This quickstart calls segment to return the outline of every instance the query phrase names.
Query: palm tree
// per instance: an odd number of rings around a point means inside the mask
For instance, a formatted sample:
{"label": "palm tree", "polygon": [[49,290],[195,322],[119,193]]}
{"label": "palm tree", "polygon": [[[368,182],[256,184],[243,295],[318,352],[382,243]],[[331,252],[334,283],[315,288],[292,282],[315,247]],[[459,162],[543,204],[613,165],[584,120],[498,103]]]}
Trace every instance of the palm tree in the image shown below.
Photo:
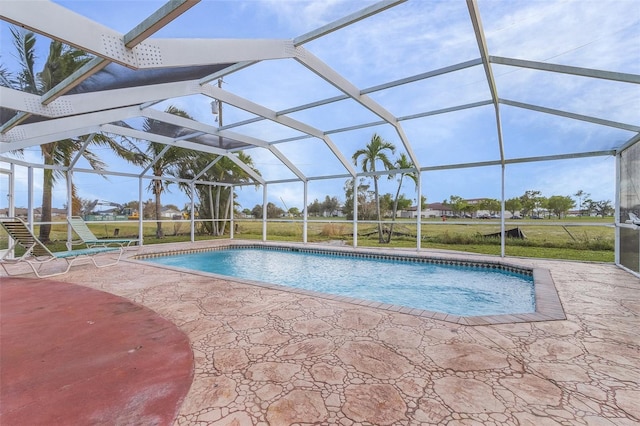
{"label": "palm tree", "polygon": [[[397,212],[398,202],[404,177],[409,177],[417,186],[418,180],[418,175],[417,171],[408,172],[404,171],[399,172],[398,185],[394,200],[393,206],[392,221],[387,239],[388,244],[391,240],[392,234]],[[401,153],[399,157],[394,164],[394,168],[400,170],[413,168],[414,165],[405,153]],[[389,179],[393,178],[396,174],[390,174]]]}
{"label": "palm tree", "polygon": [[[200,204],[200,217],[211,217],[213,223],[202,222],[209,233],[219,236],[224,234],[226,225],[233,197],[231,197],[231,188],[227,192],[223,186],[217,186],[214,195],[211,185],[198,185],[196,190]],[[223,157],[199,178],[212,182],[240,183],[249,182],[250,178],[237,164],[227,158]],[[219,157],[214,154],[201,154],[193,161],[185,161],[180,164],[176,176],[190,181],[202,170]],[[259,175],[260,173],[255,168],[251,157],[240,150],[237,154],[239,159]],[[186,187],[182,182],[180,185]]]}
{"label": "palm tree", "polygon": [[[225,156],[212,168],[210,176],[221,182],[242,182],[248,180],[248,174],[235,163]],[[216,186],[216,192],[215,203],[213,203],[212,214],[212,218],[219,219],[227,219],[233,199],[230,195],[233,189],[229,188],[229,195],[222,197],[223,186]],[[241,151],[237,153],[240,160],[259,174],[258,170],[255,170],[252,158]],[[226,221],[220,224],[217,222],[213,222],[214,226],[214,234],[219,236],[224,234]],[[221,209],[221,203],[225,203],[224,208]],[[209,191],[212,189],[209,184]],[[210,192],[208,197],[211,198]]]}
{"label": "palm tree", "polygon": [[[66,46],[57,41],[52,41],[49,47],[49,54],[41,72],[35,73],[36,56],[35,52],[36,40],[34,33],[13,28],[11,30],[21,70],[14,78],[2,66],[2,84],[21,91],[41,95],[48,92],[91,59],[86,53],[72,47]],[[87,136],[62,140],[45,144],[40,146],[45,166],[69,166],[72,160],[85,144]],[[39,239],[44,242],[50,241],[52,191],[57,180],[65,175],[60,169],[45,168],[43,175],[43,187],[41,220],[42,224],[39,231]],[[124,148],[113,140],[101,134],[96,134],[91,141],[91,145],[107,146],[113,149],[117,155],[130,161],[134,162],[136,158],[132,152]],[[104,170],[105,164],[89,149],[85,149],[81,154],[94,170]]]}
{"label": "palm tree", "polygon": [[[145,151],[146,159],[149,163],[153,162],[151,168],[152,172],[155,177],[151,182],[149,187],[155,196],[155,202],[156,238],[164,238],[164,233],[162,228],[161,215],[161,194],[167,190],[171,182],[161,179],[166,174],[175,174],[180,164],[186,161],[188,162],[197,157],[195,151],[173,146],[169,148],[165,151],[166,145],[154,142],[149,142]],[[164,134],[167,130],[168,124],[154,119],[146,118],[143,126],[143,130],[148,133]],[[164,112],[186,118],[193,119],[188,113],[174,106],[168,106]],[[175,133],[174,137],[181,136]]]}
{"label": "palm tree", "polygon": [[[376,172],[376,162],[380,161],[387,171],[393,166],[385,151],[395,152],[395,146],[391,143],[384,140],[378,135],[374,133],[369,143],[366,147],[355,152],[352,158],[356,166],[361,156],[363,160],[361,164],[363,172]],[[379,195],[378,181],[379,176],[373,174],[374,186],[374,192],[378,225],[379,242],[384,243],[382,228]]]}

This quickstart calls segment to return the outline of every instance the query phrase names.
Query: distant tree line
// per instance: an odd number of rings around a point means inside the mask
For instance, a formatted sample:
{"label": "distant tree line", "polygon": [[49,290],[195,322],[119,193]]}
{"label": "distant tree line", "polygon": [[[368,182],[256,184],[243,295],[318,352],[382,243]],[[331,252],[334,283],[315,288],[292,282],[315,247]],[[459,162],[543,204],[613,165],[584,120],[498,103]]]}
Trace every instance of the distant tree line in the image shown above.
{"label": "distant tree line", "polygon": [[[514,216],[518,214],[523,217],[533,217],[554,216],[558,218],[564,218],[574,207],[579,206],[578,214],[582,216],[609,216],[613,214],[614,210],[610,200],[593,201],[590,195],[581,190],[572,196],[578,197],[578,203],[570,196],[555,195],[548,197],[543,196],[541,191],[535,190],[527,190],[523,195],[505,200],[505,210],[509,212]],[[501,212],[501,204],[499,200],[489,198],[480,200],[476,203],[472,203],[456,195],[452,195],[442,203],[449,207],[455,215],[472,215],[478,211],[487,211],[492,215]]]}

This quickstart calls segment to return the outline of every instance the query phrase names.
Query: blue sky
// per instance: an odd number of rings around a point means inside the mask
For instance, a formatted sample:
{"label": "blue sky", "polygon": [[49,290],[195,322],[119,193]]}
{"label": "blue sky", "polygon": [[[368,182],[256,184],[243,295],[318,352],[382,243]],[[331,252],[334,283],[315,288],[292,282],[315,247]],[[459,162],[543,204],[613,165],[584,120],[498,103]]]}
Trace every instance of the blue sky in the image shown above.
{"label": "blue sky", "polygon": [[[640,74],[640,9],[634,0],[512,1],[478,0],[490,55]],[[480,57],[465,1],[410,1],[303,46],[361,89]],[[272,38],[291,39],[373,3],[363,1],[202,1],[153,36],[160,38]],[[499,97],[640,126],[640,89],[630,84],[493,65]],[[421,167],[494,160],[500,158],[493,105],[401,122]],[[500,110],[507,159],[610,149],[633,136],[631,132],[502,105]],[[518,196],[528,190],[541,190],[544,196],[571,195],[582,189],[595,200],[614,200],[615,162],[611,156],[506,166],[506,198]],[[293,60],[266,61],[226,77],[223,89],[277,111],[341,94],[338,90]],[[477,67],[370,94],[372,98],[397,117],[491,99],[482,67]],[[423,194],[433,203],[457,194],[464,198],[501,197],[499,166],[422,173]],[[142,0],[138,1],[58,1],[61,5],[124,34],[162,5],[163,1]],[[312,110],[290,115],[325,132],[380,119],[350,99]],[[346,172],[320,140],[306,139],[276,145],[308,176],[339,174]],[[84,174],[75,174],[81,198],[98,198],[122,203],[139,198],[136,178],[102,178]],[[331,139],[347,158],[369,141],[374,131],[398,147],[395,157],[405,150],[396,132],[389,125],[331,134]],[[288,179],[294,175],[266,150],[260,148],[247,151],[266,180]],[[271,142],[300,135],[297,131],[265,121],[231,130]],[[302,183],[269,185],[268,200],[281,207],[303,207]],[[215,124],[206,96],[175,99],[170,102],[207,124]],[[329,195],[344,200],[344,178],[325,181],[312,180],[309,186],[309,202]],[[247,186],[237,193],[243,209],[261,203],[262,191]],[[224,125],[253,117],[249,113],[225,105]],[[6,24],[2,23],[2,63],[11,67],[11,47]],[[183,206],[188,200],[175,187],[162,201]],[[111,170],[137,171],[101,151]],[[381,178],[381,192],[395,192],[395,181]],[[24,185],[17,185],[16,206],[26,205]],[[61,206],[64,201],[64,185],[58,185],[53,206]],[[415,198],[415,186],[407,181],[402,190],[408,198]],[[39,161],[37,148],[26,150],[24,158]],[[27,171],[18,167],[15,175],[23,183]],[[38,40],[46,50],[48,39]],[[42,185],[36,172],[36,186]],[[156,105],[163,110],[169,103]]]}

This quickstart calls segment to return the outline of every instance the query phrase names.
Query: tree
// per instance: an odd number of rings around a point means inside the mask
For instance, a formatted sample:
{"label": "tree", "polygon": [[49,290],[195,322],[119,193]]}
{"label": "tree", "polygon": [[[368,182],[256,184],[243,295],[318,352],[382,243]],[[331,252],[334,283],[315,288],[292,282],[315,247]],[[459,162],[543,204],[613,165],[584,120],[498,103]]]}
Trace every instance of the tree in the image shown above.
{"label": "tree", "polygon": [[297,207],[290,207],[288,211],[289,215],[293,216],[291,217],[296,217],[300,216],[301,212],[300,211]]}
{"label": "tree", "polygon": [[[393,166],[385,151],[395,152],[395,146],[391,143],[384,140],[378,135],[374,133],[369,143],[364,149],[356,150],[352,158],[356,166],[362,157],[361,165],[363,172],[376,172],[376,163],[381,162],[384,168],[388,170]],[[378,223],[378,234],[380,243],[384,242],[381,219],[378,182],[379,176],[374,174],[373,176],[374,186],[374,195],[376,210],[376,215]]]}
{"label": "tree", "polygon": [[329,197],[329,195],[326,195],[325,199],[322,204],[321,209],[322,207],[322,213],[324,214],[331,215],[338,210],[340,203],[337,198],[338,197]]}
{"label": "tree", "polygon": [[522,204],[521,199],[517,197],[506,200],[505,201],[505,209],[511,213],[513,217],[514,215],[515,217],[516,211],[520,211],[522,208]]}
{"label": "tree", "polygon": [[472,204],[465,202],[465,204],[462,210],[466,217],[467,215],[472,217],[477,214],[479,207],[477,204]]}
{"label": "tree", "polygon": [[[358,210],[358,220],[369,220],[375,218],[375,209],[373,205],[374,203],[372,198],[373,194],[372,191],[369,191],[370,185],[366,184],[364,179],[360,178],[357,188]],[[353,179],[349,179],[345,183],[344,189],[345,193],[345,202],[343,208],[343,212],[346,216],[346,220],[352,220],[354,215],[353,214],[354,210],[353,199],[354,183]]]}
{"label": "tree", "polygon": [[560,219],[564,215],[572,208],[575,207],[575,201],[569,196],[561,196],[555,195],[547,198],[547,209],[555,215]]}
{"label": "tree", "polygon": [[443,200],[443,205],[450,207],[454,215],[458,216],[467,208],[468,204],[462,197],[455,195],[451,195],[448,200]]}
{"label": "tree", "polygon": [[[15,77],[3,70],[2,84],[26,92],[39,95],[46,94],[92,58],[84,52],[72,47],[66,46],[58,41],[51,42],[47,59],[41,72],[35,72],[36,60],[36,38],[33,32],[11,28],[13,39],[21,69]],[[96,170],[104,170],[105,164],[87,147],[82,150],[89,136],[83,136],[77,138],[67,139],[40,145],[41,153],[44,160],[42,204],[39,238],[42,242],[46,243],[50,241],[52,196],[54,186],[58,179],[64,177],[64,173],[60,168],[53,169],[46,166],[57,166],[68,167],[78,152],[82,152],[82,156],[86,159],[91,167]],[[106,146],[110,148],[119,156],[131,162],[136,162],[138,158],[134,153],[102,134],[97,134],[90,140],[90,145]],[[76,206],[79,201],[74,201],[72,196],[72,206]],[[77,196],[76,189],[72,187],[72,194]]]}
{"label": "tree", "polygon": [[588,199],[584,201],[587,211],[592,212],[597,216],[603,217],[612,215],[614,213],[614,209],[612,205],[610,200],[595,201]]}
{"label": "tree", "polygon": [[[274,204],[268,201],[267,206],[267,217],[268,219],[281,217],[285,212],[284,210],[278,207]],[[252,213],[255,218],[263,218],[263,209],[262,205],[256,204],[252,210]]]}
{"label": "tree", "polygon": [[[78,196],[79,197],[73,197],[72,212],[73,215],[84,216],[82,215],[90,214],[92,209],[95,205],[92,200],[85,199]],[[67,206],[65,203],[65,209]]]}
{"label": "tree", "polygon": [[255,218],[259,219],[262,218],[263,214],[263,209],[262,205],[258,204],[256,204],[251,211],[251,215]]}
{"label": "tree", "polygon": [[[386,243],[390,243],[392,237],[394,224],[399,206],[400,198],[400,193],[404,178],[407,177],[413,181],[416,187],[418,183],[418,175],[417,171],[406,172],[408,171],[402,171],[397,174],[398,184],[394,200],[393,199],[392,216],[392,221]],[[401,153],[394,163],[394,168],[398,170],[405,170],[414,168],[414,165],[405,153]],[[389,179],[396,177],[396,174],[389,175]]]}
{"label": "tree", "polygon": [[[189,184],[181,183],[180,188],[192,199],[200,200],[196,214],[201,218],[211,218],[211,221],[201,221],[200,225],[206,233],[218,236],[223,235],[229,222],[229,216],[232,206],[235,210],[235,200],[232,194],[232,188],[226,185],[195,185],[195,193],[192,194]],[[219,158],[216,154],[199,153],[195,157],[186,156],[178,162],[177,168],[169,173],[188,181],[192,180],[197,176],[202,180],[227,184],[232,183],[249,183],[253,179],[238,164],[226,157]],[[252,158],[242,151],[236,153],[239,160],[255,173],[259,175],[259,171],[254,167]]]}
{"label": "tree", "polygon": [[496,199],[488,198],[489,199],[484,199],[480,201],[478,206],[479,210],[484,210],[488,211],[490,215],[492,215],[496,214],[501,211],[501,203],[500,201]]}
{"label": "tree", "polygon": [[312,203],[308,205],[307,210],[309,215],[312,216],[320,216],[322,210],[322,206],[318,199],[315,199]]}
{"label": "tree", "polygon": [[542,200],[541,191],[533,190],[527,190],[520,198],[521,206],[522,210],[521,211],[523,217],[537,211],[541,206]]}
{"label": "tree", "polygon": [[578,197],[579,203],[578,201],[579,214],[582,215],[583,201],[584,200],[588,199],[591,195],[587,193],[581,189],[574,194],[575,197]]}
{"label": "tree", "polygon": [[[178,175],[180,165],[196,157],[197,152],[174,146],[172,146],[165,150],[166,145],[154,142],[149,142],[146,149],[146,163],[150,165],[154,177],[151,181],[149,187],[155,196],[156,238],[164,238],[164,233],[162,228],[161,215],[161,196],[163,192],[168,191],[168,186],[172,183],[161,178],[166,174],[173,174]],[[151,133],[162,134],[166,133],[167,124],[163,122],[149,118],[146,118],[143,125],[143,131]],[[168,106],[164,112],[186,118],[191,118],[188,113],[174,106]],[[181,135],[173,135],[177,137]]]}
{"label": "tree", "polygon": [[382,217],[391,217],[394,201],[393,195],[390,193],[386,193],[379,196],[380,209]]}
{"label": "tree", "polygon": [[155,202],[151,199],[150,199],[145,202],[143,202],[143,210],[142,215],[143,219],[150,219],[154,218],[156,209],[155,206]]}

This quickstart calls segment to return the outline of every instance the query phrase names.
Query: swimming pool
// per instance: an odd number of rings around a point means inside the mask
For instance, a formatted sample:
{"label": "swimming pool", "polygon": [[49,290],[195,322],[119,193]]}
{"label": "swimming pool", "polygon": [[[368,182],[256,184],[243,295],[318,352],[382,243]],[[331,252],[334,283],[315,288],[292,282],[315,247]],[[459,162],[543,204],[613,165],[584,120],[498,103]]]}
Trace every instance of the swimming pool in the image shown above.
{"label": "swimming pool", "polygon": [[320,250],[292,249],[242,246],[236,247],[230,246],[194,253],[152,257],[144,260],[164,265],[184,268],[233,277],[258,281],[324,293],[374,301],[382,303],[463,316],[479,316],[535,312],[535,292],[531,271],[516,269],[499,265],[439,260],[418,257],[410,258],[398,256],[345,253]]}

